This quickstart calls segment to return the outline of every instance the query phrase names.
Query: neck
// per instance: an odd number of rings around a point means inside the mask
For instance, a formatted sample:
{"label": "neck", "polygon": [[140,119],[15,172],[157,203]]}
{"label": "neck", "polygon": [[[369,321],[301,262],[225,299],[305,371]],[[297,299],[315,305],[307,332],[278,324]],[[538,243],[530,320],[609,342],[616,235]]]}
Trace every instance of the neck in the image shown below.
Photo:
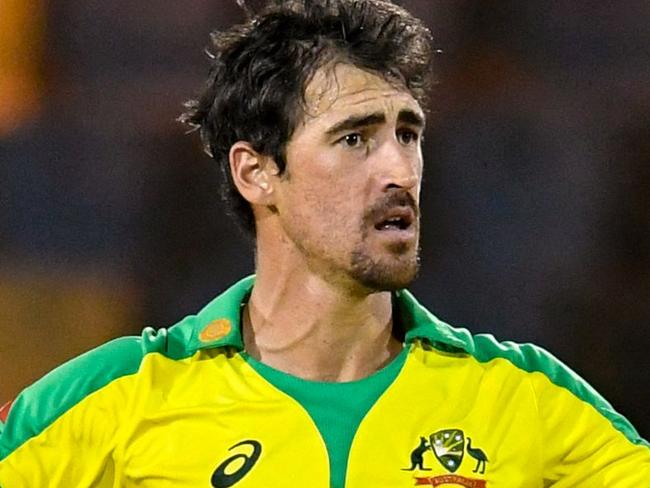
{"label": "neck", "polygon": [[269,366],[301,378],[318,381],[352,381],[366,377],[383,367],[399,354],[402,344],[392,336],[392,306],[390,292],[361,293],[324,279],[304,266],[296,266],[280,259],[265,260],[258,254],[256,283],[243,315],[244,342],[247,353]]}

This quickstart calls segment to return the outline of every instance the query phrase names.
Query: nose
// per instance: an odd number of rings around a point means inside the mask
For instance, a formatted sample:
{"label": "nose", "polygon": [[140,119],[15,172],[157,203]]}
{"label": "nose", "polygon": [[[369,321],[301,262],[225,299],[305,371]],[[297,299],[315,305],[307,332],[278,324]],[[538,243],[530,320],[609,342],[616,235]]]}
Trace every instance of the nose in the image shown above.
{"label": "nose", "polygon": [[379,167],[378,176],[379,181],[382,191],[387,191],[391,189],[403,189],[411,191],[418,191],[421,176],[422,164],[421,150],[411,147],[406,147],[395,141],[390,141],[385,143],[378,155],[378,163]]}

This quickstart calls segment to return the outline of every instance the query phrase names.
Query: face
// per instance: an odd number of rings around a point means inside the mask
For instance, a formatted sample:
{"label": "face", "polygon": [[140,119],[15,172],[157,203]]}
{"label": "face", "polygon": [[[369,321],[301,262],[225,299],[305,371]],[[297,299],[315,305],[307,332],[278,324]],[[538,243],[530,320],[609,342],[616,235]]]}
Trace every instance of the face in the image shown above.
{"label": "face", "polygon": [[424,124],[424,115],[419,105],[411,95],[377,76],[345,64],[318,71],[306,89],[306,113],[287,146],[285,174],[276,180],[277,198],[276,209],[283,235],[298,251],[308,267],[328,280],[361,287],[369,291],[392,290],[405,287],[416,277],[418,266],[419,215],[419,195],[422,172],[421,136]]}

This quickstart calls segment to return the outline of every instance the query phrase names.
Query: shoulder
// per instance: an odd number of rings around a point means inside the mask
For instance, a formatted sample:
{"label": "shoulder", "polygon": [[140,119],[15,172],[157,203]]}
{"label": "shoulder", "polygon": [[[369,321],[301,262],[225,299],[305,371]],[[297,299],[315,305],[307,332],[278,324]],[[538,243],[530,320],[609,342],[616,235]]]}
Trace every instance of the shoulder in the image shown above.
{"label": "shoulder", "polygon": [[106,387],[118,379],[136,373],[143,358],[142,340],[137,336],[119,338],[104,344],[73,359],[58,367],[24,390],[20,394],[12,403],[0,432],[0,459],[5,457],[22,443],[40,433],[65,413],[94,393]]}
{"label": "shoulder", "polygon": [[452,326],[434,315],[417,301],[408,291],[403,290],[397,296],[400,313],[400,319],[406,326],[406,342],[416,339],[421,339],[429,343],[436,349],[451,353],[458,353],[471,356],[480,363],[488,363],[500,359],[508,362],[514,367],[528,373],[540,372],[560,382],[567,380],[574,380],[580,383],[581,379],[560,361],[541,347],[529,343],[521,344],[510,341],[500,341],[490,334],[474,334],[465,328]]}
{"label": "shoulder", "polygon": [[428,343],[436,350],[472,359],[485,369],[497,367],[503,372],[511,372],[527,381],[536,396],[539,407],[557,412],[565,407],[579,411],[583,409],[594,412],[635,444],[647,444],[639,435],[631,424],[621,415],[588,383],[570,368],[543,348],[529,343],[521,344],[509,341],[499,341],[489,334],[474,334],[464,328],[453,327],[435,316],[418,302],[408,291],[404,290],[395,295],[401,320],[406,327],[406,342],[418,339]]}
{"label": "shoulder", "polygon": [[488,367],[496,361],[503,363],[527,377],[536,394],[540,408],[545,408],[549,411],[556,409],[565,409],[579,411],[580,408],[586,408],[597,413],[606,423],[621,433],[633,444],[648,445],[626,418],[616,411],[610,403],[583,378],[550,352],[539,346],[531,343],[520,343],[509,341],[500,341],[490,334],[473,334],[466,329],[453,327],[437,319],[436,326],[442,329],[445,335],[453,337],[457,340],[456,345],[462,344],[461,350],[482,365]]}
{"label": "shoulder", "polygon": [[[206,341],[201,339],[201,331],[210,324],[213,315],[208,307],[196,315],[190,315],[171,327],[156,330],[150,327],[145,328],[140,336],[128,336],[115,339],[76,357],[58,367],[22,391],[14,401],[0,408],[0,461],[28,440],[39,435],[69,412],[83,408],[96,406],[94,402],[101,397],[110,397],[110,401],[118,404],[126,401],[129,391],[125,385],[133,383],[128,378],[135,379],[142,371],[142,366],[146,358],[160,355],[173,360],[180,360],[193,355],[199,348],[216,346],[218,341]],[[100,409],[90,408],[94,413]]]}
{"label": "shoulder", "polygon": [[482,364],[489,364],[498,360],[507,362],[507,364],[532,378],[536,378],[549,383],[555,387],[565,389],[581,400],[611,408],[593,387],[567,365],[548,351],[537,345],[530,343],[519,343],[511,341],[500,341],[490,334],[473,334],[465,329],[452,327],[444,324],[455,335],[461,338],[466,353]]}
{"label": "shoulder", "polygon": [[416,301],[414,297],[406,292],[397,297],[404,312],[402,319],[407,325],[406,340],[423,339],[436,349],[471,357],[479,363],[486,365],[498,361],[529,375],[541,374],[556,386],[565,388],[582,399],[589,398],[597,394],[591,386],[562,362],[543,348],[530,343],[522,344],[510,341],[500,341],[490,334],[473,334],[467,328],[455,327],[439,319]]}

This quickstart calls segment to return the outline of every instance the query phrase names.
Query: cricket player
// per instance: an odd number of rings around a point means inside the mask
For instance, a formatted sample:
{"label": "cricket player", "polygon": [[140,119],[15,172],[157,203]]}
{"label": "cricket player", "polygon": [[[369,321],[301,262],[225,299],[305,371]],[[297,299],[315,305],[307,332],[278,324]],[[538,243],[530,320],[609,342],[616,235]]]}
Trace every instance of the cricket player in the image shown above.
{"label": "cricket player", "polygon": [[233,213],[254,239],[256,274],[233,285],[197,313],[168,328],[145,329],[141,336],[116,339],[61,366],[22,392],[4,412],[0,438],[0,487],[5,488],[37,487],[390,488],[421,486],[512,487],[650,487],[650,446],[612,406],[572,371],[539,347],[503,342],[448,325],[429,313],[406,289],[418,273],[419,205],[423,166],[421,140],[426,121],[426,95],[431,82],[431,36],[422,22],[388,0],[294,0],[271,2],[250,14],[249,21],[213,35],[210,74],[201,96],[189,103],[181,120],[198,130],[206,149],[225,174],[225,191]]}

